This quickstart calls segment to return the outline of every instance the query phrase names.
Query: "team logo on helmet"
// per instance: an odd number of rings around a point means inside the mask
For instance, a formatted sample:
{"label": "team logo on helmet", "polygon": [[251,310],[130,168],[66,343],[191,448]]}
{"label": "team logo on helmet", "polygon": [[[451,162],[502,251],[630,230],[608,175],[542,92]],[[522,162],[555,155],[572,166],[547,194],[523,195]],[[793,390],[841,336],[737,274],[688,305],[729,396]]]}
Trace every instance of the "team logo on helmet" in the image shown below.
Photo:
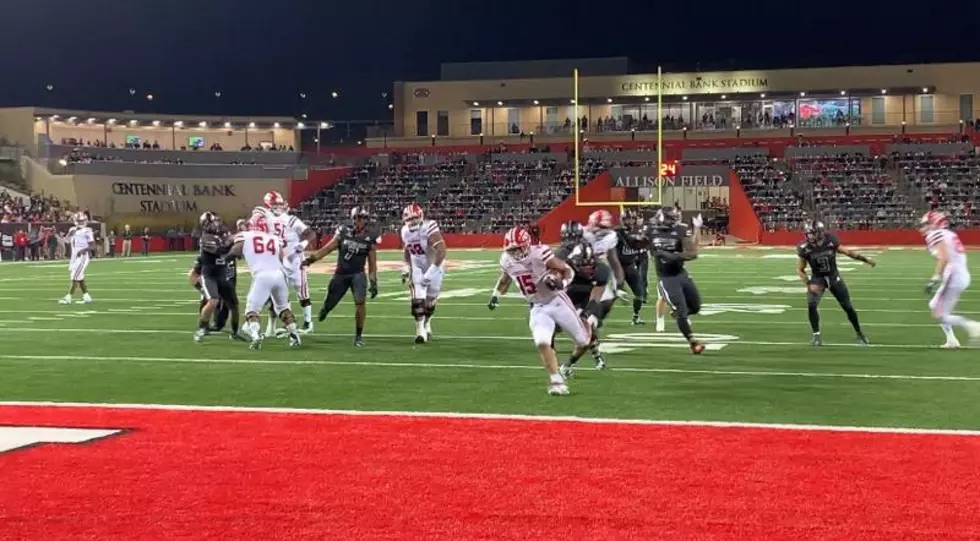
{"label": "team logo on helmet", "polygon": [[531,235],[525,229],[518,227],[514,227],[505,234],[503,246],[504,250],[512,256],[518,259],[523,259],[529,254],[532,243]]}

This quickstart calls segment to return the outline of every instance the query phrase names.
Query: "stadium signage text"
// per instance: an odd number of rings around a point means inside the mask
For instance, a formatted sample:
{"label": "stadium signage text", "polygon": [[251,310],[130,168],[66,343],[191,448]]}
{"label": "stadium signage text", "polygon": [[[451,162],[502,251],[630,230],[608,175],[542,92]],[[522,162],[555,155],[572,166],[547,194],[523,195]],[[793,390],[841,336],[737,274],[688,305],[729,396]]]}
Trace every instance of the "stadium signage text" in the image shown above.
{"label": "stadium signage text", "polygon": [[[727,168],[710,166],[704,167],[692,166],[683,169],[682,174],[663,175],[663,186],[668,187],[700,188],[719,187],[726,187],[730,185]],[[614,187],[625,188],[653,188],[658,186],[658,177],[652,174],[651,169],[646,167],[628,167],[626,168],[614,168],[610,171]]]}
{"label": "stadium signage text", "polygon": [[[662,82],[662,91],[666,92],[677,91],[723,91],[744,92],[762,90],[769,88],[768,77],[738,77],[704,78],[699,77],[687,80],[681,79],[673,80],[665,78]],[[656,80],[649,81],[625,82],[621,84],[621,90],[626,93],[650,93],[658,91],[658,84]]]}
{"label": "stadium signage text", "polygon": [[111,190],[114,196],[126,196],[149,197],[155,199],[140,199],[139,204],[139,211],[143,213],[172,213],[195,212],[199,211],[196,198],[203,197],[236,197],[235,187],[230,184],[207,185],[203,184],[141,183],[112,183]]}

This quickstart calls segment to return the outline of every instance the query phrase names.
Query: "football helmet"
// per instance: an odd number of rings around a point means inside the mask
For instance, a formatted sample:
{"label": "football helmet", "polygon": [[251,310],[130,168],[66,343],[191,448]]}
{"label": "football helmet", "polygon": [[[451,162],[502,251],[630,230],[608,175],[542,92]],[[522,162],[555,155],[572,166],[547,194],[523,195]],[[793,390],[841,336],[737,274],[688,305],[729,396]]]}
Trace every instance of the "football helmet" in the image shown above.
{"label": "football helmet", "polygon": [[88,224],[88,219],[87,215],[83,212],[79,211],[73,215],[73,222],[75,226],[80,227],[84,227]]}
{"label": "football helmet", "polygon": [[599,209],[590,214],[588,221],[589,228],[605,228],[607,229],[612,227],[613,221],[612,214],[604,209]]}
{"label": "football helmet", "polygon": [[239,232],[249,231],[249,224],[247,220],[243,219],[238,219],[236,222],[236,230]]}
{"label": "football helmet", "polygon": [[936,211],[929,211],[924,214],[920,222],[920,231],[925,234],[938,229],[948,228],[948,217],[943,213]]}
{"label": "football helmet", "polygon": [[529,255],[532,244],[532,240],[530,235],[525,229],[518,227],[509,229],[505,236],[503,247],[506,252],[516,259],[524,259]]}
{"label": "football helmet", "polygon": [[804,227],[804,231],[806,239],[811,242],[818,242],[823,239],[825,232],[825,227],[823,223],[817,220],[812,220],[805,223]]}
{"label": "football helmet", "polygon": [[367,219],[370,215],[369,211],[363,207],[353,207],[350,212],[350,219],[354,220],[358,218]]}
{"label": "football helmet", "polygon": [[264,205],[273,215],[278,216],[284,213],[288,208],[286,201],[280,193],[276,191],[270,191],[264,195]]}
{"label": "football helmet", "polygon": [[594,276],[596,261],[594,250],[589,243],[581,242],[571,251],[568,257],[568,262],[576,272],[584,276],[589,277]]}
{"label": "football helmet", "polygon": [[413,203],[405,207],[402,214],[403,222],[411,228],[419,227],[424,219],[424,214],[422,208],[418,205]]}
{"label": "football helmet", "polygon": [[269,232],[268,222],[264,216],[260,214],[254,214],[251,218],[246,225],[247,230],[251,231],[255,231],[267,233]]}
{"label": "football helmet", "polygon": [[199,221],[202,231],[213,234],[219,232],[221,224],[218,215],[210,211],[206,211],[200,216]]}
{"label": "football helmet", "polygon": [[662,227],[671,227],[681,220],[680,213],[676,207],[670,206],[665,206],[657,211],[656,215],[654,216],[652,220],[655,225]]}
{"label": "football helmet", "polygon": [[583,236],[583,229],[581,223],[574,221],[569,221],[562,224],[560,230],[560,238],[563,243],[568,243],[577,242],[581,240]]}

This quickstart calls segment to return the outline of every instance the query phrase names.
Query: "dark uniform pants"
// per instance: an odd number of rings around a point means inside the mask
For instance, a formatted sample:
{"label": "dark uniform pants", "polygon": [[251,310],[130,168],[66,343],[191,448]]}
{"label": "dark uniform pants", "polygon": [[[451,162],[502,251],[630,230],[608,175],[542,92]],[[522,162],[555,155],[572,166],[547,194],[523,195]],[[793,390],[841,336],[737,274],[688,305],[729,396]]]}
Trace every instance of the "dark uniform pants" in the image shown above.
{"label": "dark uniform pants", "polygon": [[[816,275],[810,277],[808,285],[818,285],[822,287],[824,291],[830,291],[831,293],[841,306],[847,306],[851,304],[848,288],[840,275],[830,276],[822,276]],[[820,292],[814,300],[817,304],[824,293]],[[814,295],[808,291],[809,297]]]}
{"label": "dark uniform pants", "polygon": [[659,277],[658,286],[659,293],[665,299],[677,318],[685,318],[699,313],[701,306],[701,297],[696,285],[687,273],[674,276]]}
{"label": "dark uniform pants", "polygon": [[233,283],[225,278],[218,278],[207,276],[202,277],[202,293],[207,300],[217,299],[225,304],[229,307],[237,307],[239,303],[235,286]]}
{"label": "dark uniform pants", "polygon": [[368,281],[365,273],[361,272],[356,274],[348,275],[335,274],[329,283],[327,290],[327,295],[325,301],[325,307],[327,312],[332,311],[348,291],[352,292],[355,304],[361,304],[365,302],[367,295]]}
{"label": "dark uniform pants", "polygon": [[646,298],[646,283],[645,272],[639,267],[640,263],[636,262],[629,265],[624,265],[623,269],[624,273],[625,281],[636,298],[643,300]]}

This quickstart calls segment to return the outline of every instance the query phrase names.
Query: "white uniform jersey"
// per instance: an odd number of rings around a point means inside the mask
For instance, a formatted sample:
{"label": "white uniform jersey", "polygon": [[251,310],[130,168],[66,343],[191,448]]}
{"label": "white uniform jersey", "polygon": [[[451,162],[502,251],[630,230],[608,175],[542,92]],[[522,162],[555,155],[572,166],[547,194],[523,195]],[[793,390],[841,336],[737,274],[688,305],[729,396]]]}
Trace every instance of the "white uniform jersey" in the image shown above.
{"label": "white uniform jersey", "polygon": [[83,250],[89,249],[90,243],[94,242],[94,234],[90,227],[79,227],[73,229],[70,233],[71,254],[72,258],[76,258]]}
{"label": "white uniform jersey", "polygon": [[251,273],[255,275],[265,272],[283,272],[283,267],[279,254],[283,249],[282,241],[277,237],[268,233],[257,231],[247,231],[239,234],[243,244],[242,253]]}
{"label": "white uniform jersey", "polygon": [[430,237],[441,231],[436,222],[432,220],[423,220],[421,224],[417,227],[411,229],[406,223],[401,230],[401,238],[404,248],[408,252],[413,267],[424,270],[428,268],[430,255]]}
{"label": "white uniform jersey", "polygon": [[547,262],[555,258],[551,248],[545,245],[533,245],[528,256],[522,259],[516,259],[506,252],[501,255],[500,266],[503,272],[507,274],[518,287],[526,299],[533,304],[548,304],[558,295],[559,291],[553,290],[546,286],[543,281],[548,272]]}
{"label": "white uniform jersey", "polygon": [[618,244],[618,236],[614,230],[610,229],[585,230],[583,237],[593,249],[597,257],[605,258],[608,252],[615,249]]}
{"label": "white uniform jersey", "polygon": [[966,250],[958,235],[954,232],[948,229],[943,228],[934,230],[927,234],[926,239],[927,248],[934,257],[937,256],[940,245],[944,245],[947,259],[947,263],[944,273],[945,277],[956,274],[969,274],[967,262]]}

